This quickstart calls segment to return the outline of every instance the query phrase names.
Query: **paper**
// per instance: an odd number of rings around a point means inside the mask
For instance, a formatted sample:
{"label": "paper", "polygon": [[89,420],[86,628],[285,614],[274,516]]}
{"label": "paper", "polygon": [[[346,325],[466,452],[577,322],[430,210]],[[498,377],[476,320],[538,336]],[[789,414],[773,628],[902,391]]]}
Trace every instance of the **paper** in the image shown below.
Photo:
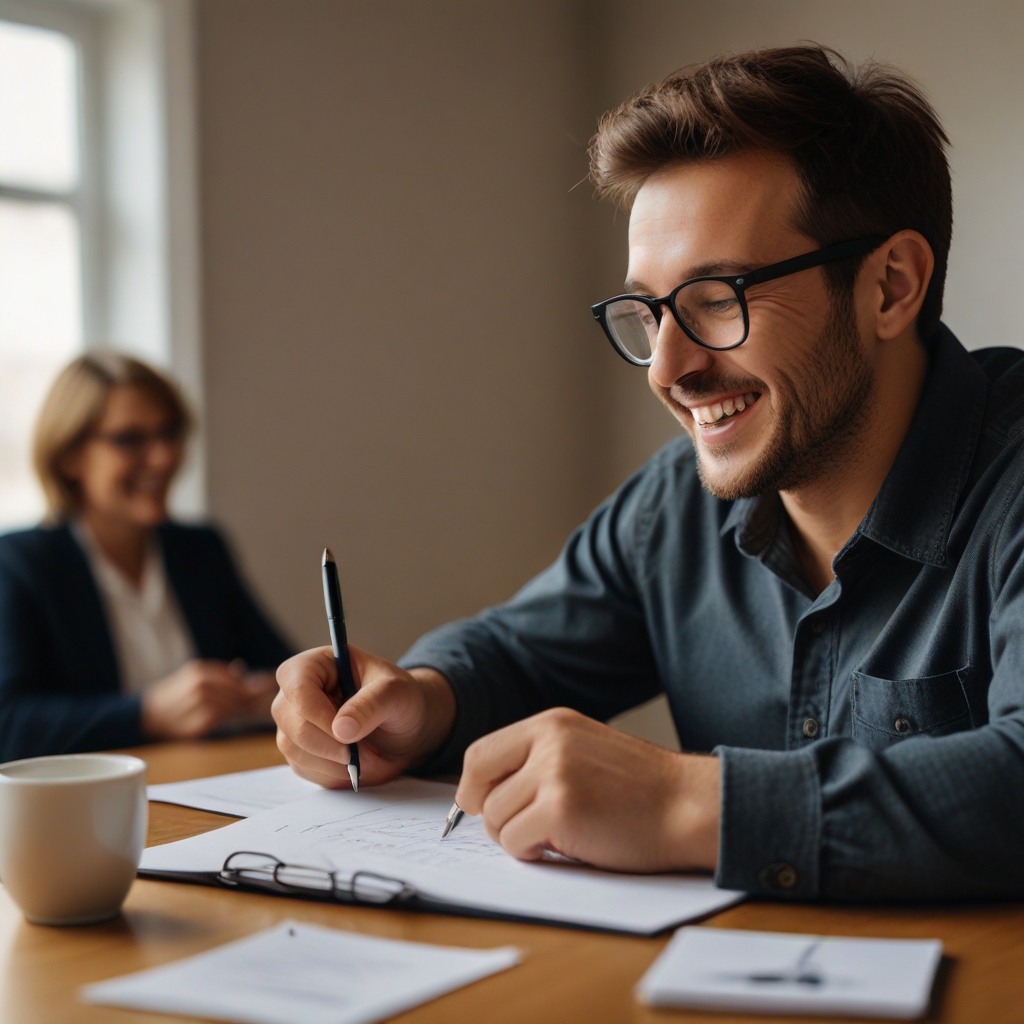
{"label": "paper", "polygon": [[271,767],[173,783],[151,785],[147,787],[148,800],[169,803],[227,815],[246,817],[281,805],[319,791],[321,787],[296,775],[288,765]]}
{"label": "paper", "polygon": [[275,928],[171,964],[87,986],[80,992],[84,1001],[94,1004],[252,1024],[367,1024],[387,1018],[519,963],[520,953],[513,947],[473,950],[388,940],[286,920]]}
{"label": "paper", "polygon": [[644,1002],[656,1006],[785,1014],[832,1015],[909,1019],[923,1016],[927,1011],[935,973],[942,956],[942,943],[936,940],[861,939],[688,927],[680,929],[637,986],[637,993]]}
{"label": "paper", "polygon": [[312,795],[217,830],[145,851],[140,868],[143,872],[218,872],[229,854],[242,850],[271,854],[286,863],[328,869],[348,878],[357,871],[371,871],[412,885],[422,898],[469,909],[648,935],[711,913],[740,900],[744,894],[717,889],[709,877],[677,875],[625,875],[561,863],[526,863],[515,860],[487,836],[480,819],[466,816],[442,843],[440,838],[445,818],[454,798],[455,786],[412,779],[403,779],[359,793],[321,790]]}

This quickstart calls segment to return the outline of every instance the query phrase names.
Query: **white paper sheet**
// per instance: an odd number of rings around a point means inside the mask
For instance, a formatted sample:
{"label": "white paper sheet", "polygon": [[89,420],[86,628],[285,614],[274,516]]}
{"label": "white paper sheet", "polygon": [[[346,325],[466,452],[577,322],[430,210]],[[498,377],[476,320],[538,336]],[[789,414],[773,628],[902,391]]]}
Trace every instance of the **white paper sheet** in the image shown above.
{"label": "white paper sheet", "polygon": [[420,895],[445,903],[475,909],[647,935],[714,912],[740,900],[744,894],[717,889],[709,877],[677,875],[625,875],[565,864],[518,862],[489,839],[479,818],[466,817],[444,842],[440,838],[445,817],[454,799],[455,786],[412,779],[402,779],[364,792],[323,791],[214,831],[171,844],[148,848],[142,856],[141,871],[217,872],[231,852],[246,850],[271,854],[286,863],[331,869],[346,877],[357,871],[371,871],[412,884]]}
{"label": "white paper sheet", "polygon": [[520,952],[512,946],[479,951],[381,939],[287,920],[274,928],[175,963],[83,987],[82,1000],[94,1004],[252,1024],[368,1024],[397,1014],[519,963]]}
{"label": "white paper sheet", "polygon": [[909,1019],[923,1016],[928,1008],[935,973],[942,956],[942,943],[936,940],[863,939],[690,927],[680,929],[638,985],[637,995],[648,1005],[781,1014],[831,1015]]}
{"label": "white paper sheet", "polygon": [[321,787],[296,775],[288,765],[271,767],[179,782],[151,785],[147,787],[148,800],[170,803],[227,815],[246,817],[281,805],[319,791]]}

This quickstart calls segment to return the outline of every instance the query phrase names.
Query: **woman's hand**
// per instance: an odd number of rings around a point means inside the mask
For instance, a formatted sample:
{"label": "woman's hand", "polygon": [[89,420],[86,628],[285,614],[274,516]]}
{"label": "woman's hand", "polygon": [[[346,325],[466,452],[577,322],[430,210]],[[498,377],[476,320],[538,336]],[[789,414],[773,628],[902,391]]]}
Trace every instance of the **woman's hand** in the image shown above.
{"label": "woman's hand", "polygon": [[248,682],[241,663],[227,663],[211,660],[193,660],[171,675],[155,683],[143,693],[141,711],[141,730],[148,739],[188,739],[205,735],[228,719],[240,715],[251,714],[255,705],[272,699],[268,681],[262,678],[255,686]]}

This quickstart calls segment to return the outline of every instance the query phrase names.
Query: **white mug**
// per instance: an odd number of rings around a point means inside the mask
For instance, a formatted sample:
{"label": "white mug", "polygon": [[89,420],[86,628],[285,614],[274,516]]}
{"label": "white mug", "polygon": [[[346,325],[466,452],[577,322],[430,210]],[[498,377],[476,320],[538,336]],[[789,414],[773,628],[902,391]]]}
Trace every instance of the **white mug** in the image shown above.
{"label": "white mug", "polygon": [[75,754],[32,758],[0,764],[0,879],[29,921],[39,924],[86,924],[115,917],[133,881],[144,846],[148,813],[145,781],[146,763],[135,757],[111,754]]}

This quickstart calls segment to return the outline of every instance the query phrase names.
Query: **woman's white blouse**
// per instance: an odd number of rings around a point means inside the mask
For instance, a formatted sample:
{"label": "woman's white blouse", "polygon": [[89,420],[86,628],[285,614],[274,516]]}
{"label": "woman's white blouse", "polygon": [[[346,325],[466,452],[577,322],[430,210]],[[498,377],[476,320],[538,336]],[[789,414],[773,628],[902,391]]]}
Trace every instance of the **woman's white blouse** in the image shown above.
{"label": "woman's white blouse", "polygon": [[127,694],[139,693],[151,684],[171,674],[196,656],[195,646],[166,575],[159,543],[155,537],[147,552],[140,586],[137,590],[120,570],[108,560],[83,522],[77,520],[72,526],[72,532],[85,553],[104,604],[120,671],[123,692]]}

